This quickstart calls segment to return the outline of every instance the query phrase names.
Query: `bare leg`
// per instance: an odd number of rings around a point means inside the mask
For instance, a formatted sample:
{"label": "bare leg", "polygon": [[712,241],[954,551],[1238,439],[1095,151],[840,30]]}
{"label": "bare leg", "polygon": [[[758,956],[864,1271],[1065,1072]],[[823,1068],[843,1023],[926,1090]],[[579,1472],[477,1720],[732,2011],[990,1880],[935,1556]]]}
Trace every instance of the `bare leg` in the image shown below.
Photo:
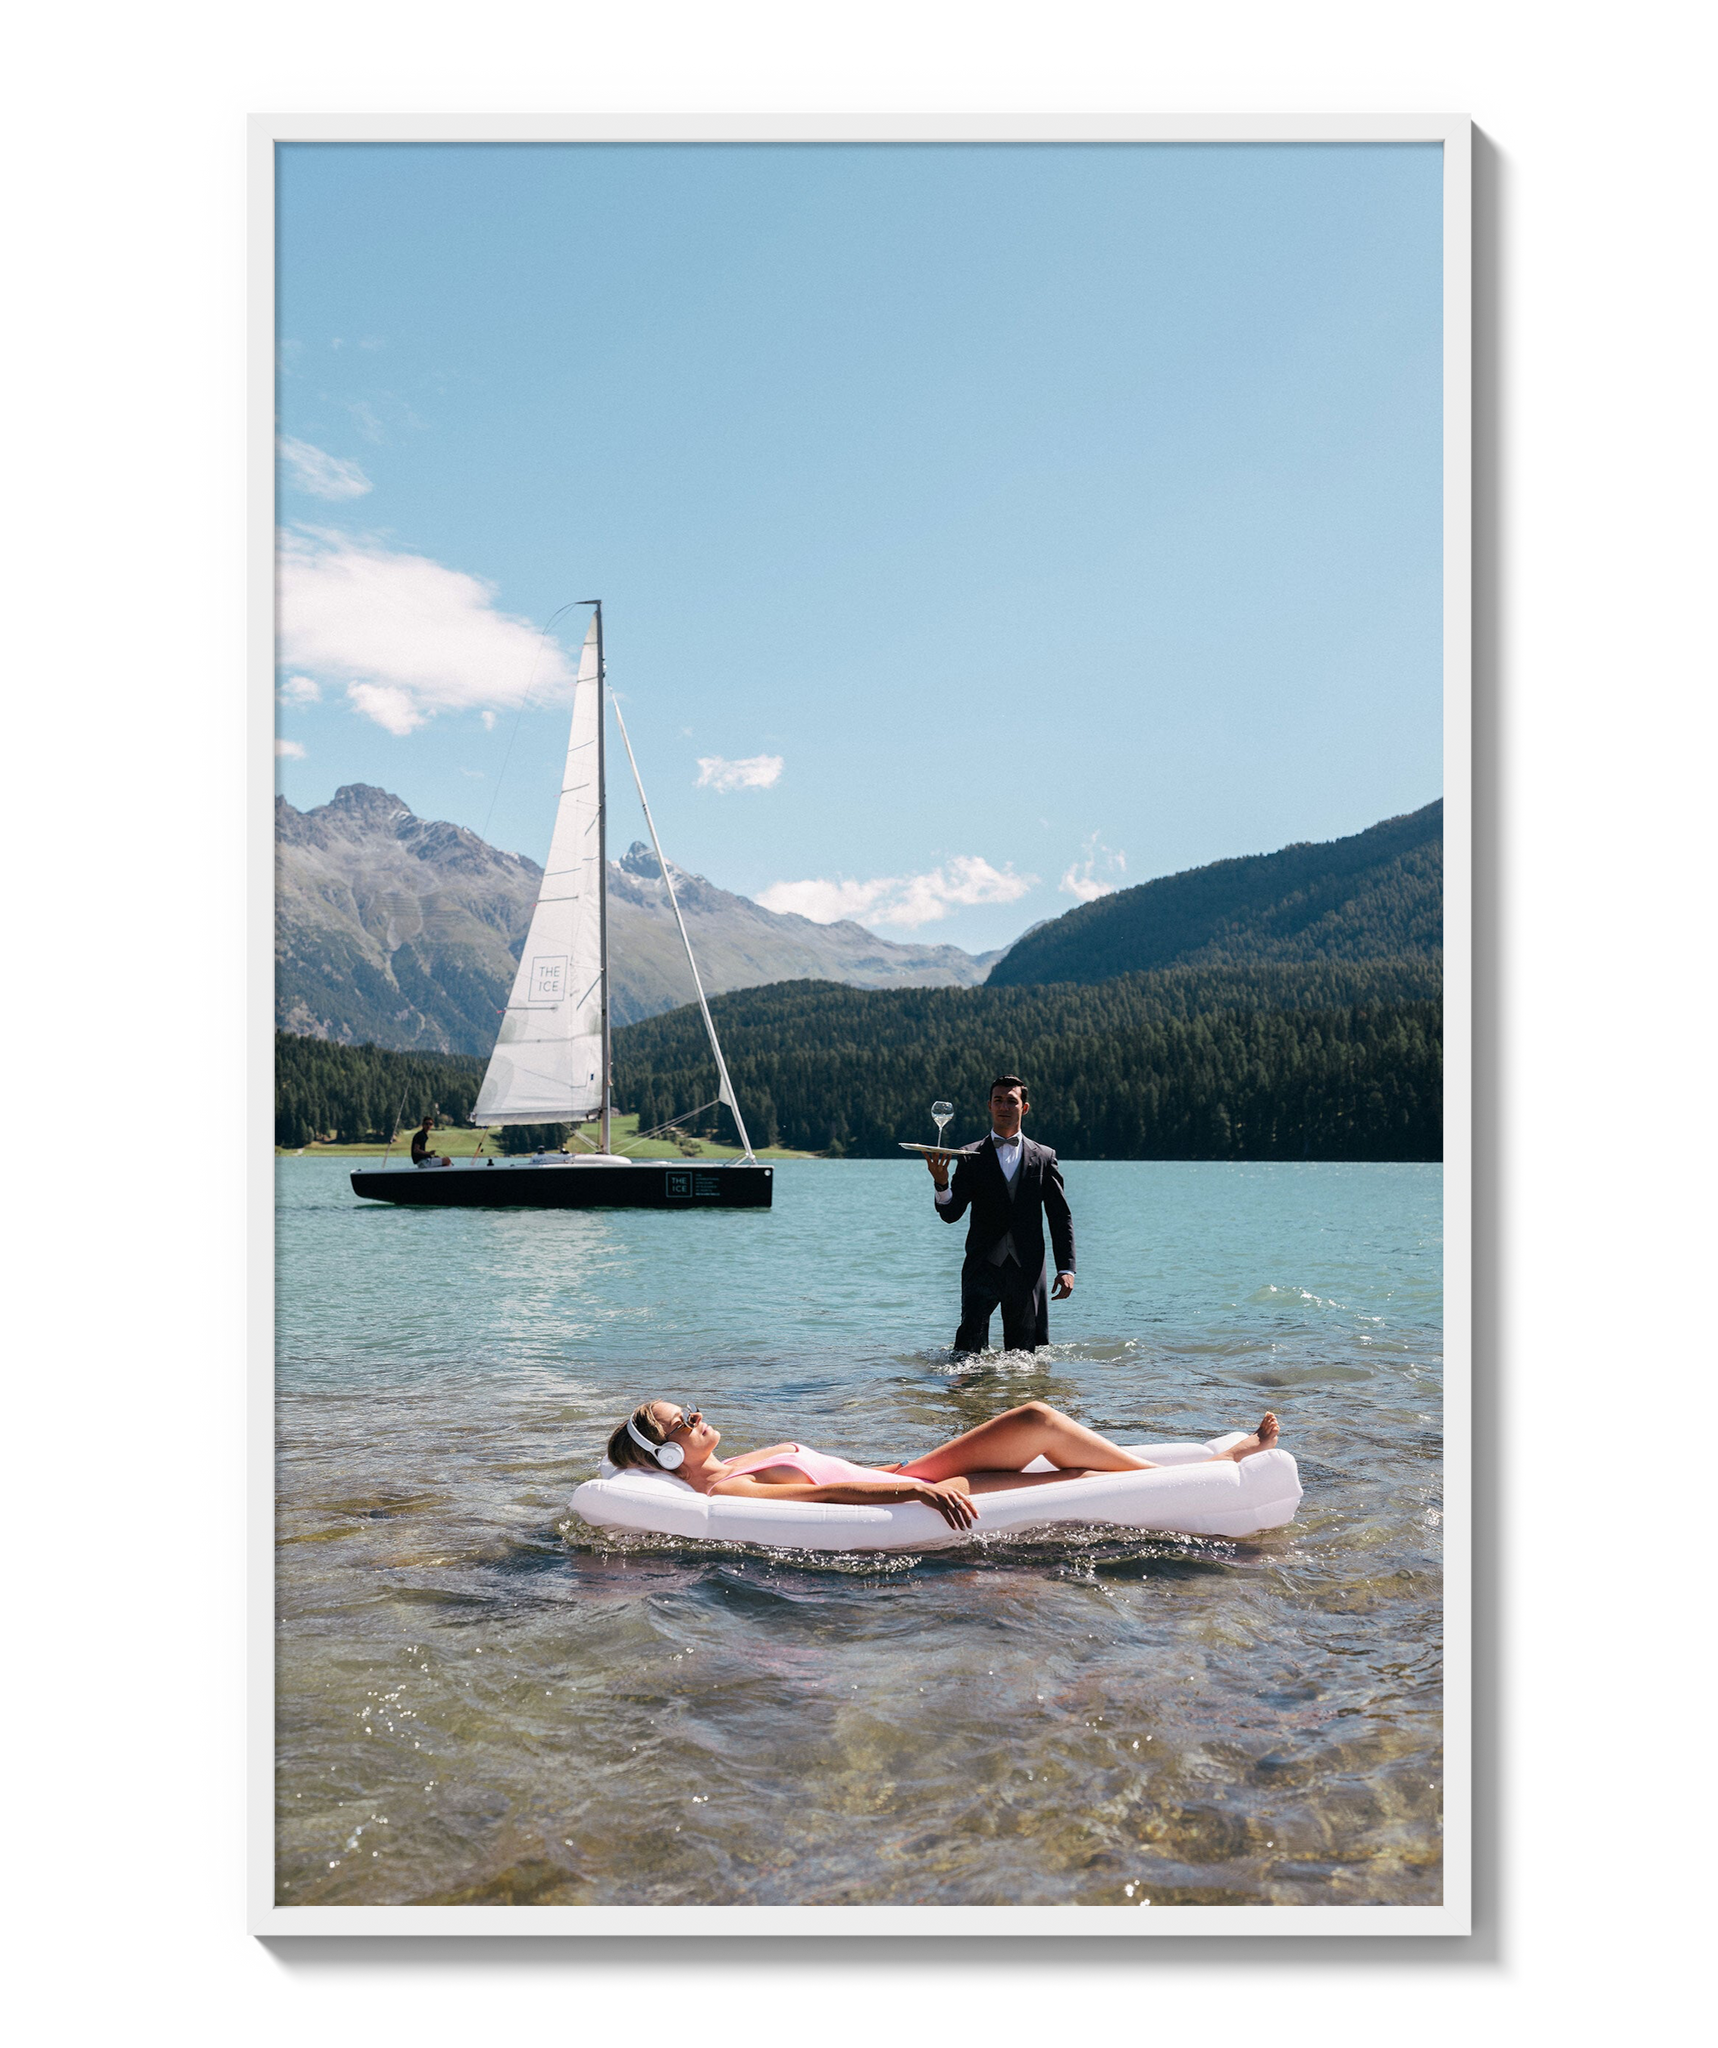
{"label": "bare leg", "polygon": [[1150,1462],[1117,1446],[1043,1402],[1033,1401],[986,1422],[900,1468],[910,1475],[935,1481],[973,1473],[1011,1473],[1018,1479],[1022,1467],[1040,1455],[1065,1472],[1076,1471],[1152,1469]]}
{"label": "bare leg", "polygon": [[946,1482],[974,1496],[993,1492],[1042,1486],[1094,1475],[1087,1469],[1069,1468],[1054,1471],[1029,1473],[1015,1470],[974,1473]]}
{"label": "bare leg", "polygon": [[[1097,1468],[1067,1468],[1047,1473],[1006,1470],[970,1473],[950,1482],[972,1495],[1048,1484],[1091,1475]],[[1257,1433],[1205,1462],[1239,1462],[1261,1450],[1272,1448],[1278,1437],[1278,1425],[1274,1414],[1267,1413]],[[1141,1461],[1145,1469],[1167,1469],[1148,1465]]]}
{"label": "bare leg", "polygon": [[[1034,1401],[1012,1410],[897,1468],[910,1476],[936,1481],[969,1475],[983,1475],[988,1483],[972,1490],[994,1490],[998,1484],[1044,1483],[1054,1477],[1082,1476],[1090,1472],[1156,1469],[1152,1462],[1118,1446],[1042,1402]],[[1236,1461],[1272,1446],[1278,1435],[1275,1414],[1267,1413],[1255,1434],[1217,1457],[1222,1461]],[[1056,1475],[1022,1475],[1022,1467],[1041,1455],[1059,1469]]]}

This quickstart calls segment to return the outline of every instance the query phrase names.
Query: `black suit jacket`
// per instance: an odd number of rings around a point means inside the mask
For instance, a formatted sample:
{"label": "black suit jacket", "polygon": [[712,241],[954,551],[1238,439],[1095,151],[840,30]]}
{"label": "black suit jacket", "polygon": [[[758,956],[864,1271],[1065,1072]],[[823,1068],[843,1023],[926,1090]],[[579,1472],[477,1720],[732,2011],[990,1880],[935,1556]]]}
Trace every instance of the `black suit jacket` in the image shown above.
{"label": "black suit jacket", "polygon": [[1057,1272],[1076,1270],[1073,1226],[1055,1151],[1026,1137],[1019,1172],[1011,1195],[990,1136],[976,1153],[956,1160],[950,1201],[937,1204],[938,1213],[949,1224],[970,1213],[966,1250],[968,1260],[984,1261],[1003,1234],[1011,1230],[1021,1266],[1028,1275],[1041,1275],[1045,1264],[1045,1228],[1047,1224]]}

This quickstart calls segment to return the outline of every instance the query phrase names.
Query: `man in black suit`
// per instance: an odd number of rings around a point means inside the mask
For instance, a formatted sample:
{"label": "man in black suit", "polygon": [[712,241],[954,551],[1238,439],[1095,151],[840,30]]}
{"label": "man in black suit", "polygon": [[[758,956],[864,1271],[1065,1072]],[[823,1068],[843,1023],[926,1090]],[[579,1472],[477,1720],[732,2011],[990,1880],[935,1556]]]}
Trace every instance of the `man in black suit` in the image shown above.
{"label": "man in black suit", "polygon": [[960,1155],[951,1184],[947,1172],[951,1154],[935,1153],[928,1156],[938,1214],[949,1224],[971,1212],[961,1280],[961,1321],[952,1347],[957,1355],[987,1348],[992,1312],[1001,1306],[1004,1348],[1030,1350],[1048,1342],[1045,1224],[1056,1260],[1054,1299],[1065,1299],[1073,1292],[1075,1255],[1071,1217],[1055,1152],[1022,1136],[1021,1123],[1030,1106],[1025,1085],[1015,1074],[996,1077],[990,1091],[991,1134],[975,1153]]}

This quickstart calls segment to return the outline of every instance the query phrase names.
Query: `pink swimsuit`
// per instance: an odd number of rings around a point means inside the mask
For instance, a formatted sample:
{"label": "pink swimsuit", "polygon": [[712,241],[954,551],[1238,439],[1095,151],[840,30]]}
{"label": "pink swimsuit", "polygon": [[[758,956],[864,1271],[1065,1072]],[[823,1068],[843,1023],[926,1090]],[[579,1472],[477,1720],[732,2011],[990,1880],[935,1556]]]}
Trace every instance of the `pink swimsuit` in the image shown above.
{"label": "pink swimsuit", "polygon": [[800,1472],[809,1483],[820,1486],[852,1484],[856,1481],[875,1481],[894,1478],[899,1475],[858,1465],[844,1459],[795,1444],[785,1449],[752,1454],[731,1462],[722,1476],[735,1477],[771,1467],[790,1467]]}

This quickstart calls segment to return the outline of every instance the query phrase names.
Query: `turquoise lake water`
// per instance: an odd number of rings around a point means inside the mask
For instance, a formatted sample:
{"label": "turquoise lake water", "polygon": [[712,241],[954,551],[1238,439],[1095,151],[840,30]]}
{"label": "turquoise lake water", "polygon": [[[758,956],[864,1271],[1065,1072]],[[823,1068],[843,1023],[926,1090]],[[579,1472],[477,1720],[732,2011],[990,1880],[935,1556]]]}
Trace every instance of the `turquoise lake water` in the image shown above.
{"label": "turquoise lake water", "polygon": [[[962,1232],[936,1221],[925,1172],[911,1161],[782,1163],[771,1213],[402,1211],[354,1201],[341,1160],[281,1158],[278,1189],[278,1900],[283,1904],[1435,1903],[1441,1896],[1442,1169],[1432,1165],[1070,1163],[1065,1170],[1080,1252],[1075,1299],[1051,1306],[1051,1348],[951,1364]],[[701,1402],[731,1453],[790,1437],[865,1461],[907,1457],[1022,1399],[1043,1398],[1120,1440],[1211,1437],[1276,1408],[1307,1493],[1295,1525],[1243,1543],[1077,1532],[923,1556],[813,1558],[601,1536],[569,1515],[568,1498],[627,1409],[650,1394]]]}

